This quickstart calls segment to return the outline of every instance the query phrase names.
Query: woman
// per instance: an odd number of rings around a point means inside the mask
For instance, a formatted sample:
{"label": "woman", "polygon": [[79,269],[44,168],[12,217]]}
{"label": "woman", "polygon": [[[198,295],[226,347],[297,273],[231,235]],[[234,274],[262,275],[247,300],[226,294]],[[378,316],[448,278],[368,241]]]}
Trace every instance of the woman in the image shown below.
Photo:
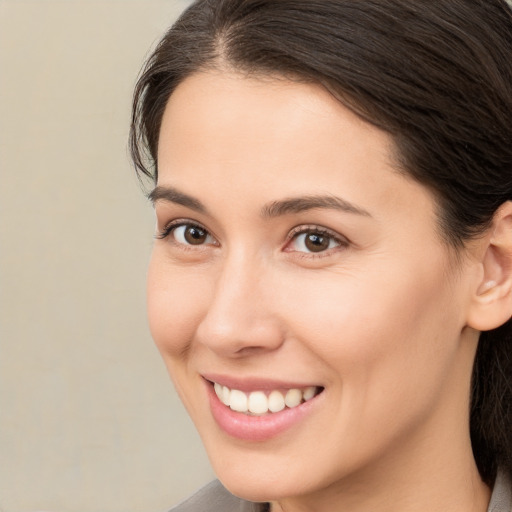
{"label": "woman", "polygon": [[131,143],[136,166],[156,185],[149,195],[155,206],[158,229],[148,277],[149,325],[179,394],[198,429],[219,479],[175,510],[368,511],[511,511],[510,478],[512,471],[512,135],[512,13],[504,0],[201,0],[193,4],[164,37],[140,77],[135,93]]}

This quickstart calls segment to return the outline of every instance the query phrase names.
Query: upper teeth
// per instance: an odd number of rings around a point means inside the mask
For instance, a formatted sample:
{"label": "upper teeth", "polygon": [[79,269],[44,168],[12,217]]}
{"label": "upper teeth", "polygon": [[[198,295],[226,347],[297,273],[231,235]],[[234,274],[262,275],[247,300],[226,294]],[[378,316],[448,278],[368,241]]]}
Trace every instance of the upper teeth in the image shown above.
{"label": "upper teeth", "polygon": [[293,408],[314,397],[317,393],[317,389],[314,385],[303,389],[290,389],[284,393],[278,390],[274,390],[268,393],[261,391],[255,391],[248,393],[214,383],[214,389],[220,401],[235,411],[244,413],[261,414],[265,414],[269,412],[278,412],[282,410],[286,407]]}

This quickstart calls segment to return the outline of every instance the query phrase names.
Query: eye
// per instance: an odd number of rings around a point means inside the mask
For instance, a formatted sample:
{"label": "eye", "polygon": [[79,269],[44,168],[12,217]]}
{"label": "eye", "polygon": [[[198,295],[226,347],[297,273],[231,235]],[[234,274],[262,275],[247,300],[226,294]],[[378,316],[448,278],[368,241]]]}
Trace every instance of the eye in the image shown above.
{"label": "eye", "polygon": [[188,245],[201,245],[210,243],[214,240],[209,233],[204,229],[199,226],[191,225],[184,224],[176,227],[172,230],[172,234],[177,242]]}
{"label": "eye", "polygon": [[176,243],[188,246],[198,246],[210,244],[216,244],[215,240],[211,234],[206,229],[199,225],[191,223],[185,223],[181,222],[179,223],[174,223],[167,226],[158,236],[158,238],[163,239],[168,237],[172,237]]}
{"label": "eye", "polygon": [[306,253],[321,253],[340,246],[347,245],[347,241],[342,241],[339,237],[324,229],[318,228],[311,228],[309,229],[303,229],[297,233],[293,234],[291,241],[287,249],[289,251],[294,251]]}

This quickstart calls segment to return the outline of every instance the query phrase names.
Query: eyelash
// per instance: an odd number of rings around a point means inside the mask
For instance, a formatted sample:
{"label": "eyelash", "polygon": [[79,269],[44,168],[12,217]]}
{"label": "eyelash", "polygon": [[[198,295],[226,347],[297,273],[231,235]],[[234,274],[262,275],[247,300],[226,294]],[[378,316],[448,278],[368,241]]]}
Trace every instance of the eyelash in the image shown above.
{"label": "eyelash", "polygon": [[[155,235],[156,239],[164,240],[169,238],[172,233],[181,227],[191,228],[195,228],[202,231],[209,237],[214,238],[210,231],[200,224],[186,219],[178,219],[171,222],[164,227],[163,230]],[[180,247],[183,250],[203,250],[205,245],[218,245],[217,243],[213,244],[189,244],[181,242],[172,237],[171,238],[170,242],[176,246]]]}
{"label": "eyelash", "polygon": [[[330,255],[333,249],[343,248],[348,246],[350,242],[345,238],[334,232],[323,227],[315,225],[303,225],[293,229],[288,235],[285,246],[285,251],[298,253],[300,257],[315,258],[320,258]],[[335,248],[329,248],[324,251],[320,251],[317,253],[313,252],[286,250],[287,246],[301,235],[309,233],[314,233],[328,238],[338,244]],[[162,240],[166,239],[171,235],[173,231],[180,227],[185,226],[199,229],[203,231],[208,235],[213,237],[209,230],[200,224],[186,219],[178,219],[166,225],[155,237]],[[173,239],[173,243],[187,248],[187,250],[194,245],[183,244]],[[199,244],[196,249],[201,248]]]}
{"label": "eyelash", "polygon": [[209,231],[201,225],[197,223],[183,219],[179,219],[174,221],[173,221],[168,224],[157,234],[155,236],[156,239],[164,239],[168,238],[171,233],[177,228],[185,225],[191,227],[198,228],[205,231],[209,234]]}
{"label": "eyelash", "polygon": [[286,246],[291,242],[298,239],[299,236],[305,234],[317,234],[326,237],[337,244],[337,246],[332,248],[327,248],[326,250],[318,252],[294,251],[290,250],[286,252],[296,252],[300,257],[315,258],[320,258],[330,256],[333,250],[347,247],[350,243],[347,239],[332,231],[323,227],[315,225],[309,225],[305,226],[300,226],[292,230],[288,236]]}

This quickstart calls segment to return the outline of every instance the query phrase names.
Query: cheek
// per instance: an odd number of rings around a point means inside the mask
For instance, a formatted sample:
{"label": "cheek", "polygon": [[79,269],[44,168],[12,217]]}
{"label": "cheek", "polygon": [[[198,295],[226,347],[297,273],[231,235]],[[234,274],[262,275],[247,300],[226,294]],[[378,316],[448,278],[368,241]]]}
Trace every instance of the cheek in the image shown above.
{"label": "cheek", "polygon": [[147,283],[147,304],[148,318],[151,334],[159,350],[167,363],[169,363],[168,358],[179,358],[185,353],[192,339],[203,310],[202,300],[205,295],[205,289],[204,280],[193,273],[180,271],[180,269],[167,264],[158,253],[152,256],[148,270]]}
{"label": "cheek", "polygon": [[288,293],[288,297],[300,297],[290,306],[289,311],[300,311],[300,317],[295,315],[294,331],[301,342],[315,358],[320,359],[333,405],[333,432],[344,432],[343,436],[334,436],[331,448],[346,453],[345,439],[367,440],[367,442],[354,444],[355,456],[362,460],[366,460],[420,426],[441,406],[457,356],[457,343],[460,332],[456,299],[446,285],[443,272],[410,272],[403,267],[394,279],[385,280],[368,271],[365,276],[333,276],[324,282],[302,283],[302,295],[296,290]]}
{"label": "cheek", "polygon": [[[373,268],[367,267],[364,273],[336,274],[301,283],[301,290],[288,290],[287,297],[298,297],[294,303],[289,303],[289,311],[301,311],[300,316],[295,317],[295,333],[299,333],[301,341],[331,369],[332,380],[342,380],[344,392],[361,393],[364,388],[369,400],[382,401],[382,394],[410,393],[412,386],[429,394],[432,388],[430,384],[439,380],[453,360],[461,327],[459,316],[461,310],[452,289],[447,287],[443,262],[435,262],[430,267],[408,258],[412,263],[387,261]],[[383,266],[387,272],[379,271]]]}

